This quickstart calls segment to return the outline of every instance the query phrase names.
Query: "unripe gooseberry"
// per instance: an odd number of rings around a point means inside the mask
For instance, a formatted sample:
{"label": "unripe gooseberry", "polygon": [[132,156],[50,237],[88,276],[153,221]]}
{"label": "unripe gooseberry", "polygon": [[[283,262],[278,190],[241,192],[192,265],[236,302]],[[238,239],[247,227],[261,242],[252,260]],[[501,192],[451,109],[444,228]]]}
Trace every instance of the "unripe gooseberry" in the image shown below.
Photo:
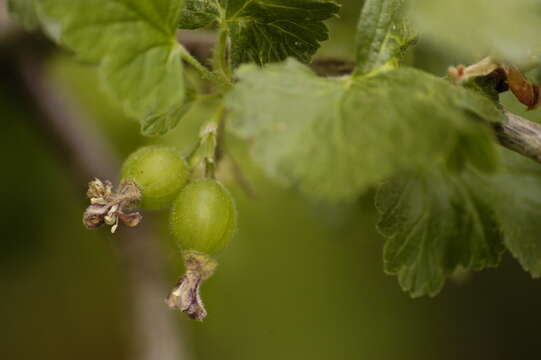
{"label": "unripe gooseberry", "polygon": [[124,181],[130,180],[134,181],[139,188],[142,194],[141,206],[144,208],[152,210],[166,207],[172,202],[181,189],[185,186],[189,179],[189,172],[188,167],[184,159],[173,149],[162,146],[148,146],[139,149],[130,155],[124,163],[121,172],[121,180]]}
{"label": "unripe gooseberry", "polygon": [[198,252],[213,255],[224,249],[231,239],[236,229],[237,221],[237,215],[234,200],[228,190],[216,180],[204,179],[189,184],[182,190],[174,201],[171,210],[170,223],[172,232],[182,250],[193,250]]}

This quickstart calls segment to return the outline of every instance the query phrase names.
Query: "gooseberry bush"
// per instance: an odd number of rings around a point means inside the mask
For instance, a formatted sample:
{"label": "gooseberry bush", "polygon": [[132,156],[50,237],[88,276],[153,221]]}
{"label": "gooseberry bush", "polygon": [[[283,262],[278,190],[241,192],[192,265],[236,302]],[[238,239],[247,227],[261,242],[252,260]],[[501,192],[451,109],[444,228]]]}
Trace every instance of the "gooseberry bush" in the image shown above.
{"label": "gooseberry bush", "polygon": [[[539,19],[541,3],[531,0],[497,1],[365,0],[356,31],[356,43],[351,45],[354,60],[351,68],[338,74],[322,60],[315,73],[312,58],[329,33],[324,21],[339,17],[340,5],[329,0],[11,0],[8,5],[14,17],[29,30],[37,27],[81,60],[97,65],[104,90],[139,124],[143,135],[160,136],[181,125],[183,116],[201,98],[211,96],[220,101],[214,114],[202,128],[195,148],[188,154],[179,154],[176,149],[156,146],[139,149],[125,160],[117,188],[107,180],[93,179],[87,194],[91,202],[83,218],[88,228],[110,225],[114,233],[120,225],[136,226],[143,220],[143,211],[168,208],[171,229],[185,258],[186,272],[166,300],[168,305],[200,320],[207,315],[199,295],[200,283],[212,274],[216,266],[215,255],[225,248],[237,230],[237,212],[231,195],[215,176],[221,153],[220,138],[225,131],[249,143],[253,161],[276,183],[297,189],[309,199],[332,204],[354,202],[362,193],[377,187],[375,204],[380,216],[378,228],[384,236],[384,271],[397,276],[401,287],[414,297],[438,295],[448,277],[458,270],[478,270],[497,266],[504,252],[508,250],[533,277],[541,277],[541,166],[532,160],[498,146],[509,115],[499,102],[499,94],[509,90],[532,111],[539,105],[539,88],[525,77],[524,72],[538,68],[541,38],[532,33]],[[421,38],[449,47],[479,61],[470,66],[450,66],[447,77],[442,78],[406,65],[404,59]],[[197,59],[178,40],[178,29],[215,31],[216,42],[210,59]],[[185,72],[189,66],[207,86],[199,91]],[[495,24],[491,20],[509,17],[522,19],[511,28]]]}

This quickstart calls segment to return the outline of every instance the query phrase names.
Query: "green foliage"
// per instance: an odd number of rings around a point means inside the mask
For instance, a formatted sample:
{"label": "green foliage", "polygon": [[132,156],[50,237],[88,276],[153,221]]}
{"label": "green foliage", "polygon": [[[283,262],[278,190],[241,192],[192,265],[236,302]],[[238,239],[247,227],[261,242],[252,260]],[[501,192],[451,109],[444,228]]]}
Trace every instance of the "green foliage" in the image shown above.
{"label": "green foliage", "polygon": [[[244,138],[255,138],[253,156],[272,178],[291,184],[296,184],[309,196],[331,200],[344,200],[353,199],[366,189],[401,169],[412,169],[430,166],[439,159],[448,157],[460,137],[469,136],[491,137],[488,129],[477,123],[476,118],[498,122],[501,114],[492,103],[483,96],[417,70],[405,68],[384,72],[371,77],[319,78],[304,66],[292,60],[283,64],[270,66],[262,70],[254,66],[244,66],[237,72],[240,82],[225,100],[231,112],[230,126],[235,133]],[[474,147],[474,152],[490,153],[494,152],[492,141],[485,141]]]}
{"label": "green foliage", "polygon": [[199,0],[188,0],[179,25],[181,28],[192,29],[205,26],[215,21],[220,22],[220,26],[228,32],[231,39],[231,61],[234,68],[242,63],[253,62],[260,65],[271,62],[277,62],[292,56],[303,62],[307,62],[320,46],[320,42],[328,39],[328,29],[322,22],[338,14],[339,5],[331,1],[309,0],[235,0],[223,1]]}
{"label": "green foliage", "polygon": [[339,10],[339,6],[333,2],[314,0],[229,0],[227,6],[226,22],[232,39],[231,60],[234,66],[242,63],[251,62],[262,64],[284,60],[292,55],[302,62],[308,62],[319,47],[320,42],[328,39],[328,31],[323,21],[335,16]]}
{"label": "green foliage", "polygon": [[466,0],[411,0],[409,15],[421,32],[421,35],[442,47],[448,47],[476,57],[482,57],[490,54],[517,63],[529,62],[532,51],[537,54],[541,49],[541,38],[535,34],[541,23],[541,3],[537,0],[478,0],[474,1]]}
{"label": "green foliage", "polygon": [[36,0],[7,0],[7,7],[10,13],[16,20],[19,23],[27,30],[32,30],[36,29],[39,25],[39,21],[37,16],[35,7],[34,2]]}
{"label": "green foliage", "polygon": [[220,13],[221,9],[220,4],[217,0],[186,0],[180,16],[178,27],[181,29],[195,29],[203,27],[220,20]]}
{"label": "green foliage", "polygon": [[[334,202],[355,200],[362,192],[390,178],[379,190],[376,203],[381,215],[380,230],[388,239],[384,251],[386,272],[398,275],[400,285],[414,296],[435,295],[441,290],[447,276],[459,269],[477,270],[497,265],[506,246],[533,276],[541,276],[541,242],[536,237],[541,206],[541,170],[506,153],[503,168],[490,125],[503,119],[494,85],[479,78],[461,86],[412,68],[399,68],[399,61],[416,36],[404,15],[406,2],[413,22],[431,42],[471,54],[492,55],[523,65],[541,48],[541,40],[531,34],[540,22],[541,6],[537,0],[497,1],[365,0],[358,25],[353,75],[337,78],[316,76],[306,65],[329,34],[324,21],[336,16],[340,7],[334,1],[314,0],[8,0],[10,12],[27,28],[36,28],[39,19],[46,31],[83,61],[98,64],[102,84],[132,117],[138,118],[144,135],[163,135],[176,126],[195,101],[204,97],[187,83],[183,59],[201,75],[201,88],[219,103],[216,115],[204,126],[191,160],[198,164],[203,156],[208,177],[213,175],[222,123],[223,100],[229,113],[228,128],[239,137],[253,141],[252,156],[271,178],[297,188],[315,199]],[[173,230],[183,248],[212,252],[220,250],[229,240],[236,223],[236,214],[230,194],[219,184],[209,180],[193,183],[179,194],[171,219]],[[122,177],[135,179],[143,188],[145,206],[153,208],[167,205],[187,182],[186,164],[164,159],[143,158],[137,154],[129,159]],[[215,26],[219,32],[212,70],[207,69],[177,43],[176,29],[195,29]],[[155,195],[149,190],[166,172],[173,177]],[[504,27],[509,17],[521,20]]]}
{"label": "green foliage", "polygon": [[366,74],[376,69],[394,67],[398,67],[398,61],[404,52],[414,40],[415,35],[408,23],[402,15],[403,10],[404,0],[368,0],[364,3],[357,31],[357,74]]}
{"label": "green foliage", "polygon": [[541,215],[541,172],[538,165],[513,153],[505,152],[505,170],[491,175],[483,174],[470,167],[459,173],[452,173],[440,167],[425,173],[403,174],[382,186],[377,194],[376,205],[381,214],[379,229],[388,239],[385,246],[384,256],[385,272],[397,275],[402,288],[413,296],[436,295],[441,289],[447,276],[460,268],[477,270],[498,265],[504,244],[526,269],[535,277],[541,276],[541,241],[538,235],[541,229],[538,220]]}
{"label": "green foliage", "polygon": [[[495,216],[487,201],[479,193],[476,186],[481,185],[464,176],[452,174],[436,166],[436,170],[425,174],[404,174],[382,186],[377,195],[376,206],[382,215],[379,224],[380,231],[389,238],[385,245],[384,254],[384,266],[387,273],[396,274],[403,289],[415,297],[425,295],[435,296],[441,289],[447,276],[453,273],[459,267],[475,270],[497,265],[503,250],[502,240],[495,222]],[[478,176],[473,172],[472,176]]]}
{"label": "green foliage", "polygon": [[[40,10],[46,23],[58,33],[61,43],[74,50],[81,60],[99,63],[101,79],[105,87],[124,107],[127,113],[142,122],[149,133],[163,133],[169,124],[176,124],[183,111],[185,95],[183,80],[183,67],[180,55],[181,48],[176,41],[175,33],[182,4],[182,0],[159,0],[150,2],[145,0],[121,0],[117,1],[99,0],[74,1],[70,0],[39,0]],[[154,131],[148,131],[151,127],[148,122],[162,122]],[[172,121],[163,118],[177,118]]]}
{"label": "green foliage", "polygon": [[186,88],[185,91],[185,98],[183,104],[179,107],[174,109],[170,112],[162,115],[149,116],[141,120],[141,131],[143,135],[150,136],[161,136],[166,134],[171,130],[175,128],[192,107],[197,100],[197,94],[194,89]]}
{"label": "green foliage", "polygon": [[499,223],[504,236],[505,244],[509,250],[518,260],[526,271],[530,272],[533,277],[541,277],[541,229],[541,181],[541,170],[540,165],[515,153],[507,152],[506,161],[506,171],[496,174],[489,179],[489,187],[478,186],[476,190],[482,193],[484,197],[489,198],[498,218]]}

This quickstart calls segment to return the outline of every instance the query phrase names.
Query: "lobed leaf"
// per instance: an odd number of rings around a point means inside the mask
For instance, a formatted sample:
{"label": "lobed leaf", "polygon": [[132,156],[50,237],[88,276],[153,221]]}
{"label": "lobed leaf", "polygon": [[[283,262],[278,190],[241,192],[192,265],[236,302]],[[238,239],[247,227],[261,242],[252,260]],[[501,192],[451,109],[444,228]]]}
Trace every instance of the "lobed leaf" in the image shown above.
{"label": "lobed leaf", "polygon": [[384,185],[379,189],[376,200],[376,206],[381,214],[378,229],[388,238],[384,250],[384,268],[387,273],[397,275],[401,287],[415,297],[426,295],[434,296],[438,294],[443,286],[447,277],[460,267],[471,270],[478,270],[498,264],[504,248],[493,210],[485,198],[480,195],[476,186],[481,185],[459,175],[450,173],[441,167],[432,172],[413,175],[409,174],[402,175]]}
{"label": "lobed leaf", "polygon": [[[408,68],[395,69],[369,77],[319,78],[303,65],[291,59],[285,63],[270,65],[263,69],[250,65],[242,66],[236,74],[240,80],[225,100],[230,112],[230,130],[244,138],[254,138],[253,157],[270,176],[286,184],[295,184],[305,193],[316,198],[338,201],[354,199],[358,194],[401,169],[429,167],[455,153],[455,143],[464,137],[477,137],[493,139],[489,129],[476,120],[499,121],[501,114],[494,104],[483,96],[420,71]],[[482,141],[477,148],[472,142],[473,150],[483,153],[494,153],[493,141]]]}
{"label": "lobed leaf", "polygon": [[175,125],[176,121],[164,121],[163,117],[178,116],[184,103],[183,65],[180,56],[181,49],[176,41],[175,34],[181,8],[183,4],[183,0],[87,0],[83,1],[63,0],[36,0],[42,20],[59,41],[74,51],[79,58],[85,61],[98,63],[102,82],[110,94],[124,105],[126,112],[137,119],[147,127],[154,121]]}
{"label": "lobed leaf", "polygon": [[401,287],[415,297],[425,295],[435,296],[441,289],[447,276],[459,268],[477,270],[498,265],[500,257],[505,246],[534,277],[541,277],[541,226],[538,220],[541,215],[541,171],[538,164],[506,150],[505,155],[505,170],[494,174],[483,174],[469,166],[460,173],[452,173],[440,166],[429,172],[404,174],[385,184],[379,189],[376,199],[376,205],[381,215],[378,229],[387,237],[384,252],[384,264],[386,273],[397,275]]}
{"label": "lobed leaf", "polygon": [[339,5],[331,1],[317,0],[187,0],[181,15],[179,27],[185,29],[194,29],[203,27],[215,22],[219,23],[221,27],[229,33],[231,44],[231,62],[234,68],[243,63],[253,62],[259,65],[272,62],[279,62],[291,56],[303,62],[309,62],[311,57],[320,46],[320,42],[328,39],[328,29],[322,22],[337,15]]}
{"label": "lobed leaf", "polygon": [[181,106],[173,109],[170,113],[154,116],[149,116],[141,121],[141,133],[146,136],[163,136],[176,127],[180,121],[192,108],[192,107],[197,100],[197,94],[195,90],[187,87],[184,102]]}
{"label": "lobed leaf", "polygon": [[303,62],[309,62],[311,57],[320,46],[320,42],[328,39],[328,30],[323,21],[335,16],[339,9],[339,5],[333,2],[316,0],[230,0],[227,2],[226,21],[231,39],[231,57],[234,68],[241,63],[253,62],[260,65],[267,63],[281,61],[290,56],[294,57]]}
{"label": "lobed leaf", "polygon": [[541,226],[541,175],[541,170],[538,164],[517,154],[508,152],[506,158],[506,171],[495,175],[490,178],[490,186],[478,189],[486,197],[491,199],[491,204],[495,210],[504,238],[505,245],[526,271],[530,272],[533,277],[541,277]]}

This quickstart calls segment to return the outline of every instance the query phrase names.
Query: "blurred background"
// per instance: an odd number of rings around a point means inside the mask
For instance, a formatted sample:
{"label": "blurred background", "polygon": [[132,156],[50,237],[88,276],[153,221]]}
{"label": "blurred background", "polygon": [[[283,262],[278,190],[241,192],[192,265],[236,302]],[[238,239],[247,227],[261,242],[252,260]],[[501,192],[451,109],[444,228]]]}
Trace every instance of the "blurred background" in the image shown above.
{"label": "blurred background", "polygon": [[[163,300],[182,272],[181,258],[167,230],[167,213],[147,214],[142,231],[122,229],[120,236],[111,236],[107,230],[87,231],[80,221],[86,205],[86,185],[92,176],[114,173],[117,161],[144,144],[155,143],[171,144],[186,152],[192,146],[199,128],[212,111],[212,100],[198,103],[174,131],[161,139],[142,138],[137,124],[123,115],[101,91],[94,66],[78,63],[71,55],[40,40],[31,40],[7,20],[0,0],[0,116],[3,127],[0,136],[0,158],[3,164],[0,180],[1,207],[0,218],[0,359],[108,360],[139,359],[171,360],[370,359],[530,359],[539,358],[541,311],[541,282],[532,280],[508,254],[500,268],[472,274],[458,274],[436,298],[411,299],[399,289],[396,279],[382,273],[382,239],[375,230],[376,216],[371,192],[352,204],[340,206],[309,202],[293,190],[284,189],[268,181],[247,156],[246,145],[228,137],[227,150],[232,154],[220,171],[220,179],[230,187],[237,201],[240,218],[239,231],[231,246],[219,257],[220,268],[202,289],[209,316],[203,323],[190,321],[182,314],[168,310]],[[353,58],[354,28],[363,1],[342,0],[341,18],[331,22],[331,40],[326,43],[320,53],[348,59]],[[408,56],[409,64],[443,76],[448,66],[473,60],[434,42],[422,40]],[[244,175],[256,194],[249,197],[234,176],[235,163],[241,164]],[[504,101],[516,112],[522,112],[507,96]],[[526,114],[531,120],[540,120],[539,111]]]}

